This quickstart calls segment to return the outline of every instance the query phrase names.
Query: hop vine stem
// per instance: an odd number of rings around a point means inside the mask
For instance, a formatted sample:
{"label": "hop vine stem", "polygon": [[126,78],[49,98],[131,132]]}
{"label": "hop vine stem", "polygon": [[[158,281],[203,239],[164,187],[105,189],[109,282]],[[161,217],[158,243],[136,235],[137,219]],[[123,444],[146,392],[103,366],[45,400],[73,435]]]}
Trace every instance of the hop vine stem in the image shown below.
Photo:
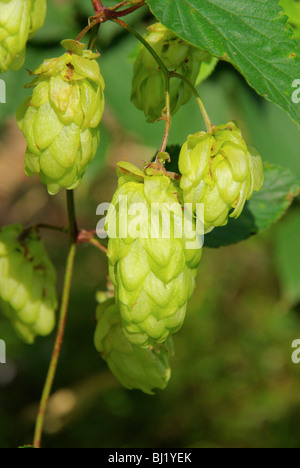
{"label": "hop vine stem", "polygon": [[170,78],[175,78],[179,79],[183,81],[189,85],[197,101],[204,119],[205,124],[208,132],[211,132],[214,127],[210,119],[203,103],[197,90],[189,80],[185,77],[184,76],[173,71],[171,71],[170,74]]}
{"label": "hop vine stem", "polygon": [[69,232],[69,229],[66,227],[62,227],[54,225],[46,224],[42,223],[38,223],[30,228],[31,229],[36,229],[38,230],[43,229],[55,231],[60,232],[65,234]]}
{"label": "hop vine stem", "polygon": [[100,250],[104,253],[107,254],[107,248],[96,239],[92,238],[88,241],[89,244],[94,246],[95,247],[99,250]]}
{"label": "hop vine stem", "polygon": [[102,8],[103,10],[103,5],[101,1],[99,0],[92,0],[92,2],[95,12],[100,12],[101,10]]}
{"label": "hop vine stem", "polygon": [[128,1],[126,0],[125,0],[121,2],[116,5],[115,5],[109,9],[112,11],[115,11],[124,6],[124,7],[128,5]]}
{"label": "hop vine stem", "polygon": [[169,71],[163,61],[155,51],[145,39],[132,27],[128,24],[118,18],[111,18],[111,22],[112,21],[118,24],[137,38],[147,49],[154,58],[158,64],[161,70],[167,78]]}
{"label": "hop vine stem", "polygon": [[90,17],[88,25],[83,29],[77,37],[76,40],[79,41],[95,26],[108,21],[109,20],[117,19],[118,17],[122,17],[127,15],[146,5],[145,0],[141,0],[141,1],[129,7],[122,10],[119,10],[120,7],[128,5],[128,2],[122,2],[110,8],[104,6],[100,0],[92,0],[93,6],[94,6],[95,16]]}
{"label": "hop vine stem", "polygon": [[161,153],[165,151],[167,146],[171,125],[172,120],[171,116],[170,101],[170,80],[169,73],[166,79],[166,109],[164,118],[166,123],[165,125],[165,129],[163,141],[158,153],[157,160],[160,152]]}
{"label": "hop vine stem", "polygon": [[63,341],[70,295],[73,273],[76,250],[76,244],[78,232],[74,202],[74,196],[73,191],[67,191],[67,202],[69,225],[70,247],[67,260],[62,299],[59,318],[58,328],[53,352],[40,403],[35,429],[33,445],[36,448],[40,448],[46,410],[53,384],[60,354]]}
{"label": "hop vine stem", "polygon": [[120,6],[116,5],[116,6],[109,9],[112,13],[113,11],[113,16],[118,17],[125,16],[135,11],[146,4],[147,3],[143,0],[124,10],[118,11],[114,11],[121,6],[123,2],[118,5]]}
{"label": "hop vine stem", "polygon": [[78,233],[78,229],[75,210],[74,195],[74,191],[72,190],[67,190],[67,208],[68,212],[69,228],[69,232],[71,244],[76,244]]}

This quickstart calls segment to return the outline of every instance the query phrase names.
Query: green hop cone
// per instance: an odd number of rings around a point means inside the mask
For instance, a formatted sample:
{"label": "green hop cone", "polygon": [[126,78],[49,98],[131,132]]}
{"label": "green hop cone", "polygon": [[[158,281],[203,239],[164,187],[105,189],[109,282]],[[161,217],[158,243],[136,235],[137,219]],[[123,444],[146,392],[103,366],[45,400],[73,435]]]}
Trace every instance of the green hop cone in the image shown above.
{"label": "green hop cone", "polygon": [[184,202],[193,204],[193,210],[196,211],[196,204],[204,203],[204,216],[205,232],[209,232],[215,227],[227,225],[229,213],[232,209],[230,216],[236,218],[242,213],[246,200],[250,199],[254,191],[259,191],[263,184],[263,167],[261,158],[256,150],[247,146],[238,127],[232,121],[226,125],[216,127],[209,133],[202,132],[189,136],[182,148],[179,158],[179,169],[182,175],[180,185],[183,192]]}
{"label": "green hop cone", "polygon": [[17,70],[23,65],[25,56],[25,48],[29,33],[30,25],[31,1],[23,0],[0,0],[0,73],[4,73],[9,69]]}
{"label": "green hop cone", "polygon": [[0,0],[0,73],[5,73],[8,69],[17,70],[23,65],[25,57],[25,51],[27,40],[43,26],[46,14],[46,0]]}
{"label": "green hop cone", "polygon": [[0,232],[0,307],[4,313],[11,321],[18,335],[27,343],[33,343],[37,335],[45,336],[51,333],[55,325],[55,311],[57,307],[56,284],[56,273],[42,242],[32,230],[23,240],[22,235],[25,229],[20,225],[12,225],[3,228]]}
{"label": "green hop cone", "polygon": [[31,37],[35,34],[41,29],[44,24],[46,16],[47,10],[47,0],[32,0],[31,12],[30,19],[30,24],[29,37]]}
{"label": "green hop cone", "polygon": [[99,55],[84,49],[84,45],[74,41],[68,40],[61,43],[69,51],[58,58],[46,60],[33,74],[37,76],[29,86],[33,88],[33,94],[24,101],[17,113],[18,124],[27,140],[27,148],[25,158],[25,170],[27,175],[31,176],[38,173],[42,182],[46,184],[50,194],[55,194],[63,187],[73,190],[79,184],[88,166],[95,156],[100,139],[100,124],[104,108],[104,82],[96,59]]}
{"label": "green hop cone", "polygon": [[[157,23],[150,27],[145,38],[162,60],[168,69],[179,73],[189,80],[195,85],[203,61],[210,60],[211,57],[205,52],[189,44],[177,36],[160,23]],[[158,64],[145,46],[141,47],[135,62],[131,98],[133,102],[138,109],[143,110],[149,122],[153,122],[161,118],[162,112],[166,105],[166,87],[164,75]],[[192,94],[191,88],[186,83],[181,80],[173,78],[170,82],[170,92],[171,114],[175,114],[182,105],[188,102]]]}
{"label": "green hop cone", "polygon": [[106,227],[109,236],[108,253],[110,278],[115,287],[116,302],[120,310],[125,335],[131,343],[145,348],[154,344],[164,342],[170,334],[180,330],[185,317],[188,301],[191,297],[195,286],[195,279],[202,252],[202,242],[190,243],[195,233],[186,236],[185,230],[180,231],[183,221],[183,212],[180,200],[180,189],[177,183],[165,175],[146,175],[133,165],[119,162],[119,187],[114,196],[107,216]]}
{"label": "green hop cone", "polygon": [[148,394],[153,394],[153,389],[164,389],[168,384],[171,374],[169,359],[173,353],[172,338],[169,338],[165,344],[148,349],[142,349],[130,343],[124,334],[122,327],[120,313],[113,299],[111,299],[99,305],[97,311],[97,325],[94,340],[96,349],[100,352],[103,358],[107,363],[110,369],[123,386],[129,389],[139,389]]}

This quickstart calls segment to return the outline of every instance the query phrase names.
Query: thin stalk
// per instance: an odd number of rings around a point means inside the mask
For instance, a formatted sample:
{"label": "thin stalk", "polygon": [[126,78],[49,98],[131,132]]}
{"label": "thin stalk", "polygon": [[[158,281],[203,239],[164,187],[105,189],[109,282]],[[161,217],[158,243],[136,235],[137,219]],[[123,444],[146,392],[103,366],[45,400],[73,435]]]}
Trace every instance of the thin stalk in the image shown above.
{"label": "thin stalk", "polygon": [[95,12],[97,13],[101,12],[102,9],[103,11],[103,5],[101,1],[102,0],[92,0],[92,2]]}
{"label": "thin stalk", "polygon": [[29,236],[32,231],[38,231],[41,229],[45,229],[60,232],[66,234],[70,233],[68,228],[66,228],[48,224],[40,223],[27,227],[25,228],[21,235],[19,237],[20,241],[24,240]]}
{"label": "thin stalk", "polygon": [[106,254],[107,254],[107,248],[96,239],[92,238],[87,242],[91,245],[92,245]]}
{"label": "thin stalk", "polygon": [[95,46],[95,44],[97,40],[99,30],[100,26],[100,23],[98,23],[98,24],[94,26],[91,32],[91,36],[89,41],[88,48],[89,50],[93,50]]}
{"label": "thin stalk", "polygon": [[146,40],[133,28],[129,25],[123,21],[117,18],[111,18],[111,21],[113,21],[121,26],[126,30],[136,37],[147,49],[154,58],[158,64],[161,70],[165,76],[168,76],[169,72],[168,68],[166,66],[162,60],[159,56]]}
{"label": "thin stalk", "polygon": [[87,25],[80,33],[77,37],[76,40],[78,42],[80,42],[83,37],[96,25],[101,23],[102,22],[97,19]]}
{"label": "thin stalk", "polygon": [[45,417],[45,414],[49,398],[52,388],[56,372],[58,361],[60,354],[65,329],[66,319],[69,301],[71,285],[76,249],[76,245],[72,244],[68,255],[65,278],[64,285],[63,296],[61,305],[60,316],[57,334],[54,348],[48,372],[42,395],[35,429],[33,445],[36,448],[40,448],[41,444],[41,440]]}
{"label": "thin stalk", "polygon": [[76,221],[73,191],[67,191],[67,205],[69,224],[70,246],[66,267],[62,300],[61,304],[58,327],[54,348],[41,398],[39,410],[36,422],[33,445],[36,448],[40,448],[41,444],[41,440],[45,417],[46,410],[53,384],[60,354],[63,341],[70,296],[76,250],[76,242],[78,234],[77,222]]}
{"label": "thin stalk", "polygon": [[51,230],[59,232],[66,234],[70,231],[69,230],[67,227],[60,227],[58,226],[41,223],[38,223],[31,228],[39,230],[40,229]]}
{"label": "thin stalk", "polygon": [[110,8],[111,11],[115,11],[124,6],[124,7],[128,5],[128,1],[126,0],[123,1],[117,4]]}
{"label": "thin stalk", "polygon": [[170,72],[170,78],[174,77],[180,79],[189,85],[192,91],[195,96],[198,103],[204,119],[207,130],[209,133],[214,127],[208,115],[204,105],[202,101],[198,92],[192,83],[185,77],[175,72]]}
{"label": "thin stalk", "polygon": [[165,123],[166,121],[164,136],[163,141],[158,154],[164,152],[166,149],[169,137],[170,130],[171,126],[171,121],[172,121],[171,117],[170,100],[170,81],[169,74],[166,78],[166,106]]}
{"label": "thin stalk", "polygon": [[[132,13],[138,9],[146,4],[147,3],[143,0],[136,4],[124,10],[119,11],[114,13],[114,15],[112,16],[118,17],[125,16],[131,13]],[[113,11],[113,9],[110,9],[110,11]]]}
{"label": "thin stalk", "polygon": [[69,232],[71,244],[73,243],[75,244],[77,240],[78,232],[75,209],[74,196],[74,191],[72,190],[68,190],[66,191],[67,197],[67,208],[68,212],[69,228]]}
{"label": "thin stalk", "polygon": [[79,42],[95,25],[103,23],[109,20],[115,20],[119,17],[125,16],[135,11],[146,4],[144,0],[142,0],[136,4],[126,9],[119,11],[115,10],[124,4],[123,2],[111,8],[104,7],[100,1],[96,0],[92,0],[94,8],[96,15],[89,18],[89,23],[80,33],[75,40]]}

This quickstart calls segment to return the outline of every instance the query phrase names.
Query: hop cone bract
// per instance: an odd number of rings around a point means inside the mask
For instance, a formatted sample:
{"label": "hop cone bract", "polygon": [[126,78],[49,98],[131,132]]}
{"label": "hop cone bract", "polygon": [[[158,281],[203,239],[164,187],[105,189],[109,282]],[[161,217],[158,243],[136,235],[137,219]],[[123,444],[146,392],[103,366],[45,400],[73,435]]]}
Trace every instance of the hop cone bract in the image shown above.
{"label": "hop cone bract", "polygon": [[180,184],[183,194],[184,202],[193,204],[194,211],[197,203],[204,203],[204,219],[206,232],[211,231],[214,227],[226,225],[228,221],[229,212],[233,209],[230,216],[237,218],[243,210],[246,200],[250,199],[254,191],[259,191],[263,184],[263,167],[261,158],[255,149],[247,147],[240,130],[234,123],[230,122],[226,125],[216,127],[209,133],[202,132],[189,136],[181,151],[179,158],[179,169],[182,175]]}
{"label": "hop cone bract", "polygon": [[[109,236],[108,253],[110,277],[115,287],[116,302],[120,309],[125,335],[131,343],[144,347],[165,341],[170,334],[180,330],[184,320],[188,301],[194,291],[196,274],[202,251],[202,243],[190,245],[181,229],[183,220],[183,213],[178,184],[165,175],[147,176],[129,163],[119,163],[119,187],[114,196],[108,213],[106,226]],[[114,233],[115,218],[117,222],[117,229]],[[165,232],[161,230],[169,224]]]}
{"label": "hop cone bract", "polygon": [[79,184],[89,164],[94,158],[100,139],[100,123],[104,108],[104,82],[96,59],[99,55],[84,49],[84,45],[71,41],[63,41],[63,46],[69,51],[61,57],[47,60],[33,73],[37,76],[28,87],[33,87],[33,94],[23,102],[17,114],[18,123],[27,141],[27,147],[25,159],[25,170],[28,176],[38,173],[43,183],[47,184],[49,194],[55,194],[62,186],[72,190]]}
{"label": "hop cone bract", "polygon": [[99,305],[97,311],[97,325],[94,340],[96,349],[100,352],[112,372],[124,386],[129,389],[139,389],[148,394],[153,394],[153,388],[164,389],[167,385],[171,375],[169,360],[173,353],[172,338],[169,338],[165,344],[159,346],[157,345],[151,349],[143,349],[130,343],[124,334],[122,327],[120,313],[113,299],[111,299]]}
{"label": "hop cone bract", "polygon": [[29,233],[22,240],[23,227],[19,225],[11,225],[3,228],[0,232],[0,306],[4,313],[11,321],[19,336],[27,343],[32,343],[37,335],[45,336],[51,333],[55,325],[55,311],[57,307],[56,284],[56,273],[42,242],[33,231]]}
{"label": "hop cone bract", "polygon": [[8,69],[17,70],[23,65],[25,56],[25,49],[28,38],[37,32],[43,26],[46,14],[46,0],[0,0],[0,73],[5,73]]}
{"label": "hop cone bract", "polygon": [[[135,62],[132,89],[132,101],[138,109],[143,110],[149,122],[153,122],[162,117],[162,112],[166,105],[166,87],[164,75],[158,64],[145,46],[141,46],[140,50]],[[202,61],[210,59],[210,56],[205,52],[189,44],[170,31],[160,23],[156,23],[150,27],[145,38],[162,60],[168,69],[179,73],[191,81],[195,85],[199,72]],[[182,105],[188,102],[192,94],[190,87],[184,82],[178,79],[173,78],[170,82],[170,90],[171,114],[175,114]]]}

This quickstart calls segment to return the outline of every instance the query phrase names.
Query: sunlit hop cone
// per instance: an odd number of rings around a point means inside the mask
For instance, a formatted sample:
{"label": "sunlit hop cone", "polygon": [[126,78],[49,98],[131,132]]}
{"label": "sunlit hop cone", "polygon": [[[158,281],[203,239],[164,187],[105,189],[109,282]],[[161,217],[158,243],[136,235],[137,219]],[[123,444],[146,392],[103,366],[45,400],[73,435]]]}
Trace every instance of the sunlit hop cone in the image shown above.
{"label": "sunlit hop cone", "polygon": [[238,127],[232,121],[226,125],[215,127],[213,131],[208,133],[202,132],[189,136],[181,151],[179,159],[179,169],[182,175],[180,185],[183,191],[184,202],[193,204],[194,210],[197,203],[204,203],[204,213],[205,229],[208,233],[215,227],[226,225],[228,221],[229,211],[231,217],[238,218],[242,212],[246,201],[250,199],[254,191],[259,191],[263,184],[263,167],[261,158],[256,150],[247,146]]}
{"label": "sunlit hop cone", "polygon": [[151,349],[143,349],[130,343],[124,334],[122,327],[120,313],[113,299],[111,299],[99,305],[97,311],[97,326],[94,339],[96,349],[100,352],[103,358],[107,363],[110,369],[125,388],[132,389],[139,389],[148,394],[153,394],[153,389],[164,389],[167,385],[171,375],[169,360],[173,353],[172,339],[170,338],[163,345],[157,345]]}
{"label": "sunlit hop cone", "polygon": [[27,140],[27,147],[25,159],[25,172],[30,176],[38,173],[43,183],[47,185],[50,194],[56,194],[62,187],[73,189],[79,184],[88,166],[95,156],[100,139],[100,123],[104,108],[104,82],[96,59],[99,55],[84,49],[84,45],[74,41],[68,40],[61,43],[69,51],[61,57],[47,60],[33,73],[36,77],[28,87],[33,87],[33,94],[25,100],[19,109],[17,115],[18,124]]}
{"label": "sunlit hop cone", "polygon": [[51,333],[55,325],[55,311],[57,307],[56,284],[56,273],[42,242],[33,231],[22,237],[24,228],[20,225],[11,225],[3,228],[0,232],[0,307],[4,313],[11,321],[19,336],[27,343],[32,343],[37,335],[45,336]]}
{"label": "sunlit hop cone", "polygon": [[[188,242],[185,231],[181,232],[183,217],[183,208],[180,202],[180,190],[177,183],[163,174],[152,176],[146,175],[133,165],[119,162],[119,186],[113,198],[107,217],[106,228],[109,236],[108,253],[110,277],[115,287],[116,301],[119,306],[125,335],[131,343],[144,347],[164,342],[168,336],[181,328],[186,314],[187,304],[194,290],[196,274],[202,251],[202,244],[195,241],[192,245]],[[196,234],[188,234],[190,240]]]}
{"label": "sunlit hop cone", "polygon": [[[145,46],[141,46],[141,48],[135,62],[132,89],[132,101],[138,109],[143,110],[149,122],[153,122],[162,117],[162,112],[166,105],[166,87],[164,75],[158,64]],[[192,46],[177,36],[160,23],[157,23],[150,27],[145,38],[162,60],[168,69],[176,72],[182,75],[189,80],[195,85],[199,72],[202,61],[209,60],[210,56],[205,52]],[[188,84],[174,77],[170,82],[171,114],[175,114],[182,105],[188,102],[192,94],[191,89]]]}
{"label": "sunlit hop cone", "polygon": [[46,0],[0,0],[0,73],[5,73],[8,69],[17,70],[23,65],[25,56],[25,49],[28,38],[37,32],[43,26],[46,14]]}

